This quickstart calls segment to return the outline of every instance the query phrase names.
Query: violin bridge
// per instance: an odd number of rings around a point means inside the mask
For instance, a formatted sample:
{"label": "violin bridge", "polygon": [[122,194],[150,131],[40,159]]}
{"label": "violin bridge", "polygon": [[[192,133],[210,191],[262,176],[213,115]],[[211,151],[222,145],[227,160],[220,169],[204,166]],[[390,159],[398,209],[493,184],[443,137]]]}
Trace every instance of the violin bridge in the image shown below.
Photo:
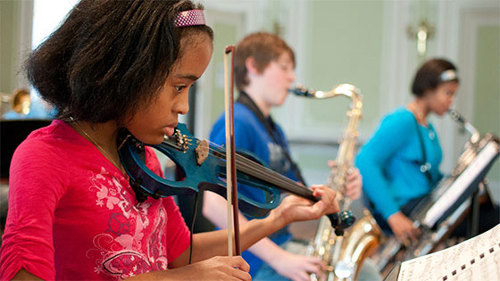
{"label": "violin bridge", "polygon": [[197,164],[201,166],[201,165],[206,159],[208,157],[209,147],[207,140],[201,140],[199,144],[196,148],[195,150],[196,154],[196,160]]}

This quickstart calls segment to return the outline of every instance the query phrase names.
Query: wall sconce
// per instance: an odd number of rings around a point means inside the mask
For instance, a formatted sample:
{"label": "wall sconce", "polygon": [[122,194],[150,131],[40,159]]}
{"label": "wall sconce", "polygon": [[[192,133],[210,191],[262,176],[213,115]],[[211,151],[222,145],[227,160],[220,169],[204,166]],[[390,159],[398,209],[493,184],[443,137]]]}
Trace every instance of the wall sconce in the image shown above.
{"label": "wall sconce", "polygon": [[282,37],[283,35],[284,28],[283,27],[278,21],[274,21],[273,24],[272,28],[273,30],[272,32],[276,35]]}
{"label": "wall sconce", "polygon": [[434,26],[429,24],[426,20],[421,20],[416,30],[415,31],[411,25],[409,25],[407,29],[407,33],[410,39],[414,39],[414,37],[417,41],[417,51],[419,58],[424,58],[426,54],[427,50],[427,41],[433,37],[435,33],[435,28]]}

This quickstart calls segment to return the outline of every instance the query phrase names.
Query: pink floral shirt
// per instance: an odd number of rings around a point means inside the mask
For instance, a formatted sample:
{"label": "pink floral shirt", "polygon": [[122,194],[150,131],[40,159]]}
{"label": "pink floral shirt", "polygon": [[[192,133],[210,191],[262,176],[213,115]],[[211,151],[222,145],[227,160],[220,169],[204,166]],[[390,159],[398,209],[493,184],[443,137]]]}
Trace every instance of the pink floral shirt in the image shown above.
{"label": "pink floral shirt", "polygon": [[[189,247],[189,231],[176,205],[171,197],[157,200],[150,198],[145,202],[138,204],[133,191],[124,175],[89,142],[63,121],[55,120],[51,125],[33,132],[17,149],[12,160],[9,183],[9,211],[0,256],[0,280],[9,280],[22,268],[45,280],[118,280],[146,272],[167,269],[169,262],[174,260]],[[146,165],[158,175],[162,175],[159,163],[152,149],[147,148]]]}

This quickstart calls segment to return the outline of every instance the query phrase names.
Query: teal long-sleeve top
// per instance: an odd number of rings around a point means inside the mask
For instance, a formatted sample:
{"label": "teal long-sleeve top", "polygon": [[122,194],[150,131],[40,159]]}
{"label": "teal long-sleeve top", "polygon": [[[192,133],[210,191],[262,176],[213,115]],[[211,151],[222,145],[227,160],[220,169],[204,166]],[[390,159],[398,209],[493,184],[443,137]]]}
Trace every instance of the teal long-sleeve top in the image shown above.
{"label": "teal long-sleeve top", "polygon": [[[427,127],[417,123],[414,114],[404,107],[400,107],[384,117],[376,132],[362,148],[356,158],[355,162],[362,176],[364,193],[372,204],[374,211],[379,213],[386,220],[412,199],[420,197],[429,193],[442,176],[439,170],[439,166],[442,160],[442,151],[436,131],[430,122]],[[430,173],[432,177],[432,182],[427,177],[420,169],[423,162],[423,153],[417,130],[418,129],[421,133],[426,153],[427,162],[431,164]]]}

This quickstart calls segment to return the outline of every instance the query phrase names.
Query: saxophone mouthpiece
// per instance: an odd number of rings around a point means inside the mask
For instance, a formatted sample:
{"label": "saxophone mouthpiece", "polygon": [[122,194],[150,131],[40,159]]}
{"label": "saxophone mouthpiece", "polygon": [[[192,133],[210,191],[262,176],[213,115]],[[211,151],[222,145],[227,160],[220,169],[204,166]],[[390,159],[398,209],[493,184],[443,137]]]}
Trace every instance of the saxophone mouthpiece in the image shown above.
{"label": "saxophone mouthpiece", "polygon": [[315,92],[310,90],[299,84],[296,84],[298,85],[294,88],[288,90],[289,92],[294,94],[298,96],[309,97],[315,97]]}
{"label": "saxophone mouthpiece", "polygon": [[478,130],[464,118],[463,117],[459,112],[453,109],[449,109],[448,112],[453,120],[461,125],[463,129],[464,129],[469,132],[471,136],[469,142],[474,143],[478,142],[480,138],[480,134]]}
{"label": "saxophone mouthpiece", "polygon": [[455,121],[464,124],[465,122],[464,118],[463,118],[459,112],[453,109],[449,109],[448,112],[450,115],[450,117]]}

